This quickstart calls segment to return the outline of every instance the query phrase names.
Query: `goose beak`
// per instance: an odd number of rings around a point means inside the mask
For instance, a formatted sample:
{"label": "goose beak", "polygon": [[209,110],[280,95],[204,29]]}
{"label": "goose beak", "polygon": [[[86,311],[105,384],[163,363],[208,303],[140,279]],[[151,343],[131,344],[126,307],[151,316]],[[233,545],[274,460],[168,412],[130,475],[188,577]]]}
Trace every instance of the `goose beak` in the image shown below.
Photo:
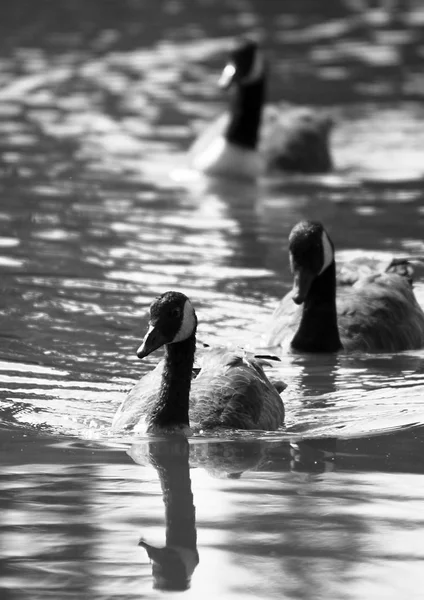
{"label": "goose beak", "polygon": [[236,66],[232,63],[228,63],[223,70],[218,83],[219,87],[223,89],[228,89],[233,82],[236,74]]}
{"label": "goose beak", "polygon": [[137,351],[137,358],[143,359],[155,350],[166,344],[168,341],[162,333],[158,329],[151,325],[150,325],[148,330],[140,346]]}
{"label": "goose beak", "polygon": [[302,268],[294,270],[294,277],[292,295],[293,300],[297,305],[302,304],[305,300],[309,292],[312,283],[315,277],[314,273],[308,269]]}
{"label": "goose beak", "polygon": [[152,562],[152,572],[154,579],[154,588],[164,590],[182,591],[187,590],[190,585],[191,577],[199,561],[199,557],[196,548],[189,548],[174,546],[167,546],[159,548],[153,546],[141,539],[138,544],[146,550],[149,558]]}
{"label": "goose beak", "polygon": [[154,560],[160,563],[162,562],[162,557],[164,548],[158,548],[149,544],[142,539],[140,539],[138,545],[138,546],[143,547],[146,551],[148,555],[149,559]]}

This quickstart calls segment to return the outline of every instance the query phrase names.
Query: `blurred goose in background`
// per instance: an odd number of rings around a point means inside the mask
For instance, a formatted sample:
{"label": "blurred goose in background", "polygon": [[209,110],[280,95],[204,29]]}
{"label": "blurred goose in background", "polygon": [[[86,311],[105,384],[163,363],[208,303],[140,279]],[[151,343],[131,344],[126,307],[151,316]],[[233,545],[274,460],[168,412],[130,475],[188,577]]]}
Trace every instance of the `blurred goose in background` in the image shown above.
{"label": "blurred goose in background", "polygon": [[129,430],[154,432],[179,430],[189,434],[192,429],[230,428],[243,429],[277,430],[284,422],[284,406],[276,387],[269,381],[258,361],[240,352],[219,348],[204,351],[202,367],[193,378],[193,370],[196,341],[197,318],[191,301],[182,293],[170,291],[157,298],[150,307],[150,327],[137,353],[139,358],[144,358],[161,346],[165,346],[165,358],[135,385],[116,413],[112,425],[113,430]]}
{"label": "blurred goose in background", "polygon": [[326,173],[332,169],[332,161],[329,148],[329,136],[333,123],[327,114],[305,107],[297,107],[286,103],[276,106],[264,106],[266,93],[267,73],[266,61],[262,51],[257,42],[251,39],[242,39],[231,54],[229,60],[222,73],[219,84],[222,88],[234,87],[229,111],[214,121],[200,136],[190,149],[189,158],[194,168],[208,174],[252,179],[267,171],[283,171],[307,173]]}
{"label": "blurred goose in background", "polygon": [[336,352],[343,349],[349,352],[357,351],[372,352],[395,352],[424,347],[424,314],[415,297],[412,287],[412,266],[407,259],[394,259],[385,270],[373,271],[370,267],[358,272],[353,268],[347,268],[338,280],[336,300],[336,268],[333,243],[320,222],[302,221],[293,228],[289,237],[290,264],[294,279],[292,291],[285,296],[275,310],[263,341],[266,346],[284,346],[300,352]]}

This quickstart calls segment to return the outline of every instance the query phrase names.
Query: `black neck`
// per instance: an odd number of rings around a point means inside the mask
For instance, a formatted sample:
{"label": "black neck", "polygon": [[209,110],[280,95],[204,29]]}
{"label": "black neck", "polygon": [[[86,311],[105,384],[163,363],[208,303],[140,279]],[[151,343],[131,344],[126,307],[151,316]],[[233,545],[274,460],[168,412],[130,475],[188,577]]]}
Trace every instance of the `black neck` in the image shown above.
{"label": "black neck", "polygon": [[165,345],[165,362],[162,377],[161,386],[156,403],[149,418],[149,426],[153,426],[163,428],[171,428],[181,426],[189,426],[189,398],[196,343],[195,331],[189,338],[183,341],[171,344]]}
{"label": "black neck", "polygon": [[343,348],[340,340],[337,321],[336,294],[336,275],[335,264],[334,260],[326,270],[314,280],[304,303],[300,325],[291,343],[292,349],[304,352],[336,352]]}
{"label": "black neck", "polygon": [[[188,459],[189,447],[187,440],[183,439],[187,447],[186,452],[186,456],[178,456],[174,458],[171,468],[161,473],[161,480],[165,509],[166,531],[166,545],[176,547],[188,548],[196,551],[196,542],[197,540],[195,518],[195,510],[191,488],[191,484]],[[183,443],[177,442],[176,446],[180,452]]]}
{"label": "black neck", "polygon": [[157,470],[160,479],[165,507],[166,535],[166,547],[158,548],[143,544],[152,560],[152,571],[155,583],[154,587],[165,590],[183,591],[189,587],[192,573],[198,562],[197,541],[195,515],[189,468],[189,455],[190,449],[188,441],[185,436],[175,435],[163,441],[150,443],[149,450],[151,463]]}
{"label": "black neck", "polygon": [[228,142],[241,147],[249,149],[256,149],[258,140],[260,124],[265,93],[265,74],[258,80],[248,84],[236,84],[234,88],[234,93],[231,104],[230,111],[230,118],[227,130],[225,136]]}

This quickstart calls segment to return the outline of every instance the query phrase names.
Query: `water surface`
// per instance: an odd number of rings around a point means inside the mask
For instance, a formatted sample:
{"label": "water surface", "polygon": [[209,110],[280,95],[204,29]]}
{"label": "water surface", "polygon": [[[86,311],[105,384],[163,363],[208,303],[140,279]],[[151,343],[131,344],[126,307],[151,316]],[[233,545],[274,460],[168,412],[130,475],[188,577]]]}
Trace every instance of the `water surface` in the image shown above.
{"label": "water surface", "polygon": [[[252,346],[279,298],[291,287],[286,240],[293,223],[305,217],[324,221],[336,246],[338,262],[369,255],[384,260],[395,254],[424,253],[422,32],[424,13],[418,1],[367,7],[367,2],[266,2],[119,2],[37,2],[37,8],[20,0],[0,8],[0,288],[0,542],[0,584],[3,598],[133,598],[165,596],[178,588],[188,597],[343,599],[421,597],[423,508],[424,351],[375,356],[285,357],[272,369],[287,382],[285,428],[274,433],[199,435],[189,442],[110,435],[112,416],[132,384],[158,360],[158,355],[139,362],[134,353],[147,324],[147,308],[154,296],[174,288],[190,295],[199,316],[199,337],[210,342],[228,340]],[[226,48],[235,36],[253,29],[263,32],[273,64],[269,98],[312,104],[329,110],[336,119],[333,141],[336,170],[331,176],[263,179],[256,186],[197,178],[186,171],[185,152],[198,129],[226,106],[216,81]],[[168,546],[150,561],[139,539],[155,547]],[[424,274],[418,270],[415,291],[424,305]]]}

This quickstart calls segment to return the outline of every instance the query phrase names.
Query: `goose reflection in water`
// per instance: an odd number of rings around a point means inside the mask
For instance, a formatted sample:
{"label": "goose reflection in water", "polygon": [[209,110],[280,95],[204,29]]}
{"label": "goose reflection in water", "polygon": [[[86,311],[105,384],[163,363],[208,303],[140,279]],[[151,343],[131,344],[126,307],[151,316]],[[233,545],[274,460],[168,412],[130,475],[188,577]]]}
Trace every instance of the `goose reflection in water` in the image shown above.
{"label": "goose reflection in water", "polygon": [[266,462],[265,443],[257,440],[227,440],[189,445],[187,437],[178,435],[173,435],[155,442],[134,444],[128,453],[136,463],[141,464],[148,462],[156,469],[160,480],[165,508],[166,542],[164,547],[153,546],[142,538],[138,544],[146,550],[152,565],[153,585],[154,589],[181,591],[189,589],[193,573],[199,561],[194,503],[191,487],[190,466],[205,468],[211,475],[236,479],[245,471],[255,469]]}
{"label": "goose reflection in water", "polygon": [[189,445],[187,439],[183,436],[173,436],[167,440],[148,443],[148,459],[156,470],[160,480],[165,508],[166,536],[166,543],[164,547],[156,547],[146,542],[142,537],[138,544],[145,549],[151,561],[154,584],[154,589],[182,591],[190,587],[191,577],[199,561],[199,557],[196,544],[197,540],[195,521],[195,509],[191,487],[189,467]]}
{"label": "goose reflection in water", "polygon": [[[152,564],[153,586],[156,590],[183,591],[190,587],[192,576],[199,562],[194,500],[191,488],[190,466],[204,468],[211,476],[239,479],[245,471],[286,471],[298,469],[299,457],[302,453],[302,444],[297,445],[297,460],[293,461],[293,451],[288,441],[236,440],[224,440],[189,444],[185,436],[173,435],[158,441],[134,444],[128,453],[137,464],[149,462],[156,470],[160,481],[165,508],[166,542],[164,547],[154,546],[141,537],[138,545],[145,549]],[[321,472],[326,470],[321,446],[319,443],[313,458],[311,454],[311,448],[308,448],[308,459],[303,466],[308,463],[310,472]]]}

